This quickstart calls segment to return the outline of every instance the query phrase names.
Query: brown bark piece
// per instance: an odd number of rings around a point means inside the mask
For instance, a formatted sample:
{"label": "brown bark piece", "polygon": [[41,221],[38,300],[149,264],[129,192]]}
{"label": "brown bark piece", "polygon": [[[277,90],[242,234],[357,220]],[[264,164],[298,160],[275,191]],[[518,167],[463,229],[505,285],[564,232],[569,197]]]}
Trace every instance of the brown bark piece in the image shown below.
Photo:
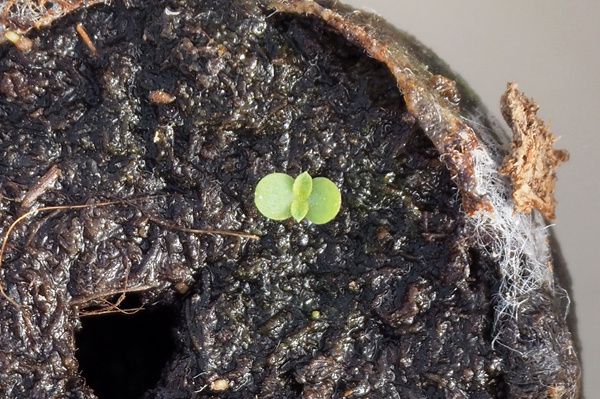
{"label": "brown bark piece", "polygon": [[557,138],[550,131],[542,119],[537,116],[539,106],[531,99],[526,97],[518,88],[516,83],[510,82],[501,100],[501,110],[504,118],[513,131],[512,152],[505,157],[500,173],[510,176],[513,186],[513,200],[517,211],[524,213],[530,213],[534,208],[539,210],[546,218],[551,220],[555,218],[556,201],[554,195],[556,180],[556,169],[563,162],[567,161],[569,157],[567,151],[554,149],[553,145]]}

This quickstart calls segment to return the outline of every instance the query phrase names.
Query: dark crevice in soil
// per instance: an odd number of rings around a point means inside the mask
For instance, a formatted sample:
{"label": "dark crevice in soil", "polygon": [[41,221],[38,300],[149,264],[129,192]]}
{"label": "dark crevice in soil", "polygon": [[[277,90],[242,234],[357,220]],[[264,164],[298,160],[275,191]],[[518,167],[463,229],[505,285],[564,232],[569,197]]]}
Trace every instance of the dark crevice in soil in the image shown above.
{"label": "dark crevice in soil", "polygon": [[[162,371],[175,350],[174,329],[176,327],[180,308],[173,304],[156,304],[143,309],[136,313],[129,315],[119,313],[106,315],[82,317],[82,329],[76,334],[77,354],[81,373],[89,386],[100,399],[132,399],[140,397],[148,390],[154,387],[158,381]],[[140,307],[142,303],[140,295],[130,294],[121,306],[123,309]]]}

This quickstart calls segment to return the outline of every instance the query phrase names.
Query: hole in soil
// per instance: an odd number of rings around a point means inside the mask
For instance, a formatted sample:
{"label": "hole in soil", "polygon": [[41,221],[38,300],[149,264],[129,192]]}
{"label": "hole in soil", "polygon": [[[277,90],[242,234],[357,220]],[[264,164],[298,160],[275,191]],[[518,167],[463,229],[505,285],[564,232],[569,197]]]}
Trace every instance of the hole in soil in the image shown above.
{"label": "hole in soil", "polygon": [[[142,310],[132,315],[114,314],[82,317],[82,328],[76,335],[77,354],[80,370],[88,385],[100,399],[138,398],[157,384],[163,369],[175,349],[173,330],[176,325],[179,308],[174,305],[159,304]],[[124,309],[138,307],[141,303],[140,295],[130,294],[120,307]]]}

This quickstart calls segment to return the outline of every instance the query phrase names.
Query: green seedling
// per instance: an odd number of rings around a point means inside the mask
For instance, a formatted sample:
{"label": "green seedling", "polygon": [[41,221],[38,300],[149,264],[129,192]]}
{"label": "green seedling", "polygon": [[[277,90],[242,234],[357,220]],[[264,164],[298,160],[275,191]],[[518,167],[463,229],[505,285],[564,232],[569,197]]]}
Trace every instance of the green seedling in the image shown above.
{"label": "green seedling", "polygon": [[341,193],[337,186],[330,180],[324,177],[312,178],[306,171],[295,178],[283,173],[272,173],[262,178],[256,186],[255,195],[255,203],[257,208],[265,217],[275,220],[283,220],[293,217],[297,222],[306,219],[315,224],[324,224],[334,219],[341,207]]}

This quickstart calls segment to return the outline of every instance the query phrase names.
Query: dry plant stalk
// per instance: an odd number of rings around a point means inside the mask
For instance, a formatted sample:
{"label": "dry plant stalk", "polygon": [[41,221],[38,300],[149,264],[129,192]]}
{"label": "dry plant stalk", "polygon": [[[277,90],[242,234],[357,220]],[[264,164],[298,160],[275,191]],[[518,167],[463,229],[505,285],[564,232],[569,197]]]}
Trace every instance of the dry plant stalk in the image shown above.
{"label": "dry plant stalk", "polygon": [[93,56],[97,56],[97,49],[85,28],[82,23],[77,23],[76,28],[77,33],[79,34],[81,38],[84,43],[88,48]]}

